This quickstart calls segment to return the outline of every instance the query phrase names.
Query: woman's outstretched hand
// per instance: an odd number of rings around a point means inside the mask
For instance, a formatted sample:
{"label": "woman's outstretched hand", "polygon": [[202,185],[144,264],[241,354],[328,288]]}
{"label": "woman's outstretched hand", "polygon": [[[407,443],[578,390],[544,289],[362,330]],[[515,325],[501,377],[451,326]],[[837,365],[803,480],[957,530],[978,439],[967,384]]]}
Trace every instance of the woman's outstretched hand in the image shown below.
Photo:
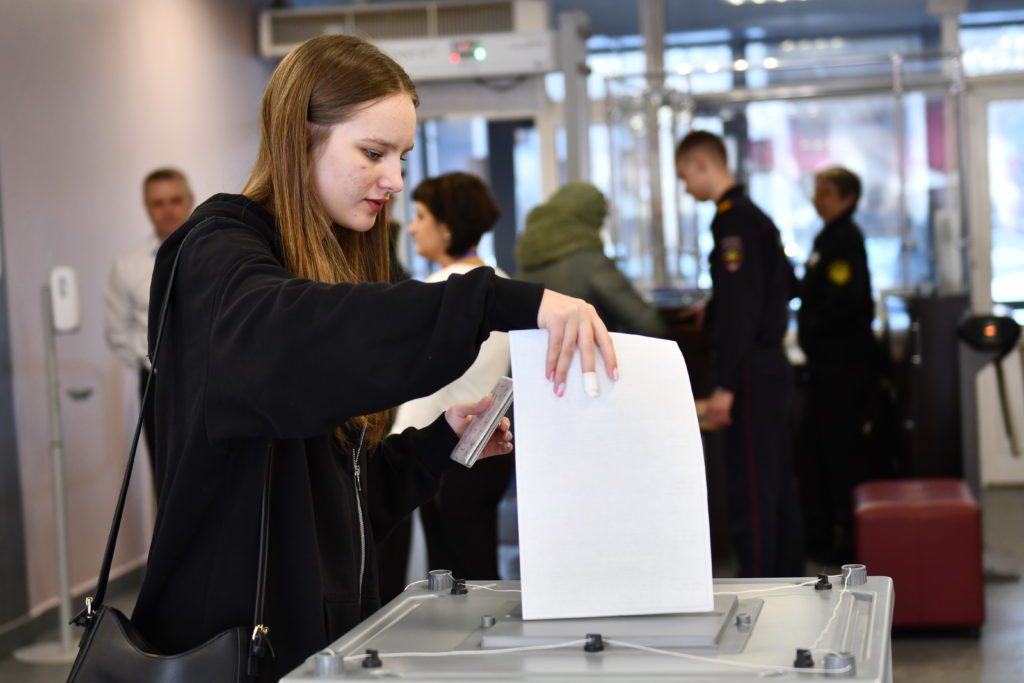
{"label": "woman's outstretched hand", "polygon": [[583,300],[567,296],[545,289],[538,314],[538,327],[548,330],[548,348],[545,372],[546,378],[554,383],[554,391],[558,397],[564,396],[566,379],[576,348],[580,351],[585,392],[592,397],[597,397],[600,385],[596,369],[596,349],[600,351],[607,375],[612,380],[618,380],[617,360],[611,336],[592,305]]}
{"label": "woman's outstretched hand", "polygon": [[[490,408],[494,399],[489,395],[474,404],[457,404],[450,407],[445,413],[446,421],[460,439],[473,419]],[[478,459],[482,459],[496,455],[506,454],[512,452],[512,434],[510,430],[510,422],[508,418],[502,418],[494,432],[490,436],[484,449]]]}

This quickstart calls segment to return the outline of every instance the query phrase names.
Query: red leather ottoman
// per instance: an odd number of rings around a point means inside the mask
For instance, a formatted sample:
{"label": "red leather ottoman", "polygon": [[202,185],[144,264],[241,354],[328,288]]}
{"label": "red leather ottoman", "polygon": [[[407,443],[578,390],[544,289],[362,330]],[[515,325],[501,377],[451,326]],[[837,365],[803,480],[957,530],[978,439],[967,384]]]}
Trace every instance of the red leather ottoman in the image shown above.
{"label": "red leather ottoman", "polygon": [[919,479],[911,480],[867,482],[857,487],[854,494],[857,561],[866,565],[871,575],[890,576],[894,582],[895,600],[893,626],[980,626],[984,621],[984,605],[980,509],[965,482],[957,479]]}

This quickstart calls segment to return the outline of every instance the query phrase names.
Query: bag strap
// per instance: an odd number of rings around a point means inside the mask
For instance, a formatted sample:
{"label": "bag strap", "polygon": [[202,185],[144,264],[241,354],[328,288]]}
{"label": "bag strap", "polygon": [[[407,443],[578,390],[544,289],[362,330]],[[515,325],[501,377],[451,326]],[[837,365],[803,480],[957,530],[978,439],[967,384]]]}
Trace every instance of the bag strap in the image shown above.
{"label": "bag strap", "polygon": [[[94,595],[86,598],[86,607],[73,618],[72,624],[85,627],[89,625],[103,603],[109,579],[115,547],[121,523],[143,423],[144,409],[152,388],[153,379],[157,372],[157,362],[172,290],[182,251],[194,234],[215,218],[211,217],[201,222],[189,231],[178,248],[172,264],[167,288],[164,293],[158,320],[157,332],[150,358],[152,368],[143,391],[140,414],[135,429],[119,495]],[[269,630],[263,623],[263,618],[268,557],[269,523],[269,507],[273,446],[272,441],[268,448],[262,493],[260,539],[254,628],[250,658],[250,674],[253,670],[254,657],[262,657],[267,650],[274,656],[267,634]]]}
{"label": "bag strap", "polygon": [[273,440],[268,447],[261,505],[260,546],[257,579],[257,588],[252,632],[248,662],[248,674],[252,677],[257,677],[261,674],[260,661],[269,653],[272,659],[275,655],[269,637],[269,629],[264,623],[264,610],[267,576],[269,532],[269,513],[272,477],[273,449]]}

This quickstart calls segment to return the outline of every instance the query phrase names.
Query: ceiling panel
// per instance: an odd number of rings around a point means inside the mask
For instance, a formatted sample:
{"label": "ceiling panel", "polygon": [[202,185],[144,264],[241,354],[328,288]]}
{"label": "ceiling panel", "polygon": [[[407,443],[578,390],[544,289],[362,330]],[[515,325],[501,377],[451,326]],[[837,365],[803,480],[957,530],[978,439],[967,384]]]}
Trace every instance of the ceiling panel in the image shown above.
{"label": "ceiling panel", "polygon": [[[938,20],[927,13],[927,0],[788,0],[784,2],[768,0],[763,4],[746,3],[737,7],[725,0],[667,0],[667,32],[672,33],[728,29],[738,37],[751,30],[762,31],[769,38],[793,38],[878,33],[938,31]],[[549,0],[552,13],[552,27],[559,12],[571,10],[584,10],[590,17],[594,35],[618,36],[639,34],[637,0]],[[967,0],[968,11],[1000,13],[1013,12],[1024,18],[1024,0]],[[384,4],[392,0],[285,0],[282,4],[298,7],[357,4]]]}

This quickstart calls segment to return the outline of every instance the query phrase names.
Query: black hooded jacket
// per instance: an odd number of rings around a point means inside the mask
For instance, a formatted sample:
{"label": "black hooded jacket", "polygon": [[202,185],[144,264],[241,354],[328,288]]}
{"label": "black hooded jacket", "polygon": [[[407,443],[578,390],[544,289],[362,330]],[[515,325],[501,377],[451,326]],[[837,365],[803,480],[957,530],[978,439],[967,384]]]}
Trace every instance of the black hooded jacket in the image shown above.
{"label": "black hooded jacket", "polygon": [[717,371],[717,386],[735,393],[739,388],[746,369],[754,360],[773,370],[788,365],[783,351],[783,341],[789,321],[788,303],[795,292],[795,278],[792,267],[786,257],[779,232],[772,220],[751,201],[742,184],[729,189],[716,203],[716,214],[711,224],[714,246],[709,257],[713,294],[707,306],[704,328],[715,347]]}
{"label": "black hooded jacket", "polygon": [[850,211],[828,223],[816,237],[801,286],[801,305],[798,315],[799,342],[811,366],[842,366],[872,358],[876,349],[872,327],[874,305],[864,237],[854,220]]}
{"label": "black hooded jacket", "polygon": [[184,247],[171,294],[169,312],[157,361],[156,418],[158,513],[144,581],[132,619],[142,634],[163,653],[178,653],[198,645],[227,628],[252,625],[257,568],[261,491],[268,446],[274,447],[266,621],[276,656],[269,669],[274,681],[375,611],[379,606],[373,547],[397,521],[435,493],[457,439],[442,416],[429,427],[388,437],[374,453],[360,452],[358,483],[352,450],[360,436],[352,433],[344,452],[332,433],[349,418],[386,409],[433,392],[462,375],[491,331],[534,328],[543,288],[502,279],[485,267],[440,283],[329,285],[296,277],[283,267],[273,216],[243,196],[212,196],[159,249],[152,283],[149,338],[152,344],[175,253],[190,230],[199,230]]}

